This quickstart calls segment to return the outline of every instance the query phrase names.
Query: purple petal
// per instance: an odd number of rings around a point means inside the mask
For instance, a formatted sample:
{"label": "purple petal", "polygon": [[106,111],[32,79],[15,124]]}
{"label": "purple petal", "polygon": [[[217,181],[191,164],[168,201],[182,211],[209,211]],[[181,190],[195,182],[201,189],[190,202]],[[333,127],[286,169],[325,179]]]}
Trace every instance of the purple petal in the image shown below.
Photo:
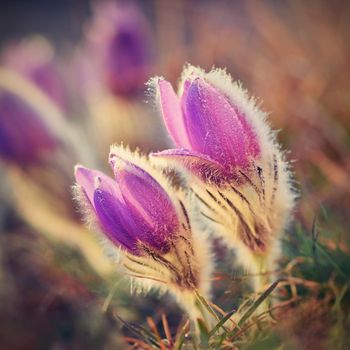
{"label": "purple petal", "polygon": [[78,164],[75,168],[75,177],[77,184],[81,186],[83,189],[92,205],[93,205],[94,201],[93,202],[94,193],[96,186],[96,179],[99,177],[105,180],[106,181],[111,181],[116,182],[101,172],[97,170],[93,170],[82,166]]}
{"label": "purple petal", "polygon": [[170,240],[177,234],[179,225],[177,214],[172,202],[168,195],[156,180],[144,170],[137,166],[115,155],[111,155],[111,162],[114,168],[115,175],[125,201],[130,211],[130,213],[138,227],[137,235],[140,240],[165,253],[170,249]]}
{"label": "purple petal", "polygon": [[121,247],[136,255],[141,254],[137,246],[137,231],[133,222],[133,218],[130,216],[130,212],[123,201],[121,201],[119,196],[120,192],[117,183],[111,179],[111,181],[106,181],[106,177],[104,178],[98,177],[96,180],[96,185],[97,187],[94,193],[93,201],[97,217],[98,217],[99,223],[103,231],[112,242]]}
{"label": "purple petal", "polygon": [[[246,121],[243,125],[242,123],[243,118],[231,104],[225,95],[220,92],[202,78],[198,77],[191,81],[185,81],[184,92],[181,101],[187,133],[193,150],[208,155],[215,160],[224,166],[228,171],[232,171],[237,166],[243,167],[249,165],[249,145],[247,137],[257,139]],[[246,134],[248,129],[249,135]]]}
{"label": "purple petal", "polygon": [[231,175],[226,172],[224,167],[219,163],[208,156],[197,152],[191,151],[187,149],[169,149],[161,152],[151,153],[151,156],[154,157],[163,158],[180,164],[186,168],[190,172],[198,177],[205,182],[212,182],[218,184],[228,179]]}
{"label": "purple petal", "polygon": [[159,93],[160,97],[160,103],[162,115],[167,129],[169,133],[178,147],[186,147],[190,148],[190,144],[188,139],[183,117],[180,105],[178,98],[171,85],[168,81],[160,79],[158,82]]}
{"label": "purple petal", "polygon": [[90,169],[80,166],[76,166],[75,171],[76,182],[82,187],[88,198],[96,214],[97,222],[101,229],[112,242],[118,246],[123,248],[134,254],[139,255],[140,253],[137,247],[137,242],[135,236],[137,231],[122,196],[118,185],[116,181],[99,171]]}

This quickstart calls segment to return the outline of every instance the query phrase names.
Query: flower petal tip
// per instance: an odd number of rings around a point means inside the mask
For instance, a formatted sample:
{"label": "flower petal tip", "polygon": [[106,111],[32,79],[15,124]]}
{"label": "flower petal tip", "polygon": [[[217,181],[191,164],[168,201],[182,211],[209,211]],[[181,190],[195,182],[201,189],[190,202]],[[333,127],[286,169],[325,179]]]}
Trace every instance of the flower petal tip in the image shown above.
{"label": "flower petal tip", "polygon": [[86,181],[93,182],[92,170],[89,169],[79,164],[77,164],[74,168],[74,172],[75,178],[77,183],[83,187],[84,187]]}
{"label": "flower petal tip", "polygon": [[80,173],[86,169],[87,169],[87,168],[80,164],[76,164],[74,167],[74,172],[76,178],[77,175],[78,177]]}

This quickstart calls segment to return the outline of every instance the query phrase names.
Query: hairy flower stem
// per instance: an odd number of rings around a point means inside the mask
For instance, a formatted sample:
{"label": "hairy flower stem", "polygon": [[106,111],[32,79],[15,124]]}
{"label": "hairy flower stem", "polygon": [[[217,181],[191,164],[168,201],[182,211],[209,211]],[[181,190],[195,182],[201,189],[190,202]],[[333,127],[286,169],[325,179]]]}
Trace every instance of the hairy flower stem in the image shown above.
{"label": "hairy flower stem", "polygon": [[197,290],[187,292],[180,294],[182,295],[177,294],[179,302],[187,312],[194,326],[194,328],[197,334],[200,332],[198,321],[202,322],[209,331],[212,329],[219,320],[218,316],[216,314],[207,301]]}

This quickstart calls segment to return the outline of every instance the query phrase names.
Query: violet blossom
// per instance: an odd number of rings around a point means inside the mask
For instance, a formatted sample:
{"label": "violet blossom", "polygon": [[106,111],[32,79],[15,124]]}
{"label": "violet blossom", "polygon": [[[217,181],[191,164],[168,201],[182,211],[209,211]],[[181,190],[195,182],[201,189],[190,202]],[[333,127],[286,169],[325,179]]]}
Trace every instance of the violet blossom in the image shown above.
{"label": "violet blossom", "polygon": [[207,246],[192,228],[190,220],[190,215],[184,204],[181,194],[174,191],[162,173],[152,167],[147,159],[120,147],[112,146],[109,158],[110,164],[114,173],[114,179],[97,170],[89,169],[79,165],[75,168],[76,185],[75,192],[79,203],[89,223],[104,237],[111,252],[117,253],[119,265],[133,280],[141,290],[147,290],[154,287],[161,291],[169,291],[174,294],[193,319],[200,317],[209,322],[210,316],[197,307],[197,293],[207,298],[209,294],[209,279],[211,268],[211,262]]}
{"label": "violet blossom", "polygon": [[[3,70],[0,73],[0,156],[8,162],[17,164],[23,167],[32,164],[37,164],[59,147],[59,142],[51,126],[45,118],[41,115],[42,111],[23,91],[15,91],[8,87],[5,80],[6,74]],[[10,74],[9,78],[16,82],[15,75]]]}
{"label": "violet blossom", "polygon": [[21,41],[10,42],[1,53],[0,61],[3,66],[14,71],[32,82],[64,112],[68,111],[69,103],[67,88],[62,74],[55,58],[54,48],[44,37],[38,36],[29,37]]}
{"label": "violet blossom", "polygon": [[254,279],[254,287],[259,290],[268,280],[262,274],[274,270],[276,261],[280,257],[279,237],[290,219],[295,197],[292,188],[289,167],[273,133],[266,122],[266,114],[259,109],[252,98],[222,70],[216,68],[208,73],[189,65],[183,72],[178,95],[174,91],[170,83],[162,78],[153,78],[150,84],[156,89],[161,112],[168,131],[178,148],[152,154],[152,159],[161,166],[185,169],[189,179],[189,185],[198,205],[201,221],[213,231],[221,236],[236,251],[239,261],[250,273],[261,275]]}
{"label": "violet blossom", "polygon": [[115,95],[127,97],[133,97],[143,90],[145,81],[148,79],[153,60],[151,32],[149,24],[139,8],[133,3],[125,3],[114,1],[107,1],[96,4],[94,8],[93,15],[93,20],[88,30],[86,46],[87,52],[95,65],[95,69],[100,76],[102,80]]}
{"label": "violet blossom", "polygon": [[109,273],[111,269],[111,265],[107,258],[103,255],[99,246],[92,236],[81,225],[72,204],[70,187],[72,182],[72,166],[79,160],[89,164],[94,164],[93,153],[84,142],[81,135],[63,115],[53,102],[30,81],[12,70],[0,68],[0,162],[5,162],[4,173],[11,189],[11,201],[19,216],[31,227],[42,234],[80,251],[95,271],[102,275]]}

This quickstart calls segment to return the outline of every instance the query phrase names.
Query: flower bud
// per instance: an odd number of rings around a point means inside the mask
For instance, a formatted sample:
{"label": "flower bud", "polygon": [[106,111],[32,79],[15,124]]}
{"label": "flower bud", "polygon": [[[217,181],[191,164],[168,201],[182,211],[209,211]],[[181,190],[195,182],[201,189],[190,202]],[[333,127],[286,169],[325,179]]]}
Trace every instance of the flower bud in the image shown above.
{"label": "flower bud", "polygon": [[110,239],[119,246],[136,255],[142,255],[142,249],[139,244],[142,243],[162,254],[169,252],[171,239],[176,239],[179,227],[179,223],[176,211],[168,195],[152,176],[137,166],[113,154],[109,157],[115,173],[116,181],[100,172],[79,166],[76,167],[76,181],[84,190],[94,210],[100,226]]}
{"label": "flower bud", "polygon": [[265,121],[266,114],[256,107],[254,100],[248,97],[247,93],[222,70],[217,69],[207,73],[189,65],[184,71],[177,96],[168,82],[161,78],[154,78],[150,84],[155,86],[160,107],[166,127],[178,148],[152,154],[152,159],[161,166],[185,169],[190,187],[197,200],[202,224],[223,237],[230,246],[236,250],[240,262],[251,272],[257,274],[274,268],[274,264],[279,255],[279,245],[278,238],[289,220],[295,197],[292,188],[288,166],[273,133]]}
{"label": "flower bud", "polygon": [[143,90],[145,82],[148,78],[153,59],[152,54],[151,32],[146,19],[136,5],[128,4],[119,4],[113,1],[102,3],[95,5],[93,20],[88,32],[87,49],[91,58],[94,62],[103,82],[107,85],[114,94],[129,97],[133,97]]}
{"label": "flower bud", "polygon": [[34,84],[45,94],[63,111],[67,111],[69,102],[68,101],[67,88],[54,56],[54,50],[50,43],[44,38],[40,36],[34,36],[21,41],[11,43],[5,48],[1,54],[1,63],[6,67],[14,71],[29,80]]}
{"label": "flower bud", "polygon": [[132,276],[140,288],[147,290],[152,286],[164,291],[168,290],[174,294],[193,319],[200,317],[209,322],[213,321],[207,312],[198,308],[198,293],[205,297],[209,294],[209,278],[211,271],[211,258],[203,236],[198,234],[191,224],[190,215],[184,204],[183,193],[174,191],[163,174],[151,166],[148,160],[121,147],[112,146],[109,159],[115,176],[115,180],[98,171],[76,166],[75,175],[77,184],[76,193],[80,206],[89,212],[93,222],[102,234],[108,238],[109,246],[114,252],[117,247],[120,266],[124,267],[125,272]]}
{"label": "flower bud", "polygon": [[37,163],[46,155],[54,150],[58,145],[58,141],[53,134],[44,120],[40,117],[39,113],[31,103],[15,93],[0,87],[0,156],[8,162],[14,162],[23,166],[30,164]]}
{"label": "flower bud", "polygon": [[[200,76],[194,76],[185,80],[183,88],[183,92],[179,101],[183,115],[176,121],[182,125],[192,150],[207,155],[213,160],[223,165],[229,172],[235,169],[231,168],[248,166],[250,157],[257,156],[260,152],[256,137],[252,130],[252,126],[246,120],[243,113],[236,108],[221,91],[216,88]],[[159,81],[160,86],[164,85],[162,81]],[[180,143],[180,147],[186,147]],[[169,125],[168,129],[173,130]],[[167,83],[167,88],[171,88]],[[163,103],[162,97],[160,102]],[[164,90],[164,87],[159,90]]]}

